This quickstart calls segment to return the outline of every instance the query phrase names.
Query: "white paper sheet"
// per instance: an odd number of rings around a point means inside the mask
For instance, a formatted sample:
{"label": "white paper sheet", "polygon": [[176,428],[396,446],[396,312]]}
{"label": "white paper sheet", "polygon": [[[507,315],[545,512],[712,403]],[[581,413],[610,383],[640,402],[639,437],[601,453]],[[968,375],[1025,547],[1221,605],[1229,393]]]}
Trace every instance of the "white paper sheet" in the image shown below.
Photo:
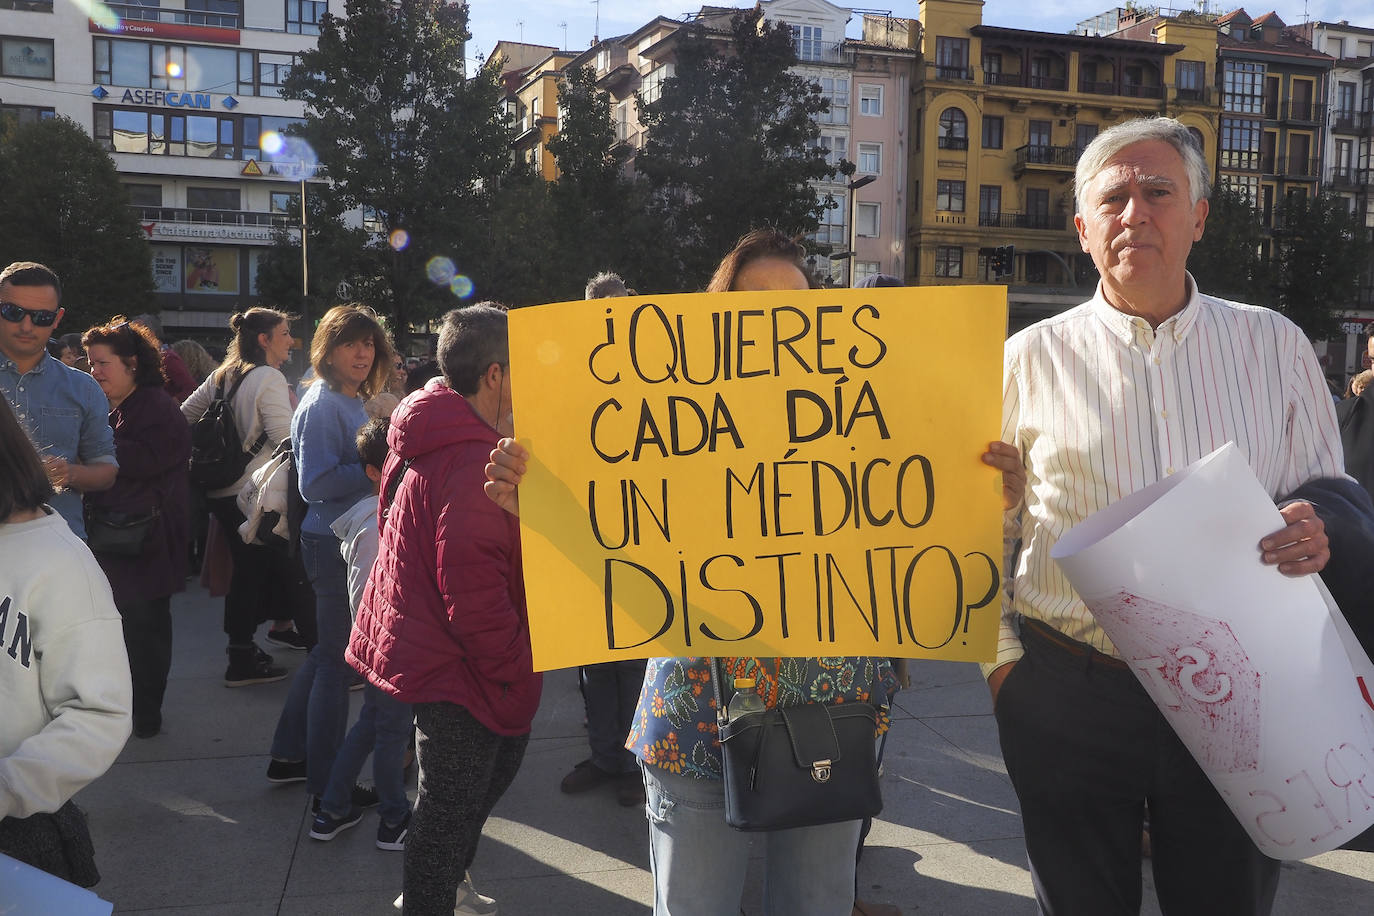
{"label": "white paper sheet", "polygon": [[1290,579],[1260,561],[1259,541],[1285,524],[1236,445],[1229,443],[1183,471],[1115,503],[1071,529],[1051,552],[1115,646],[1261,850],[1273,858],[1298,859],[1330,851],[1374,824],[1374,686],[1374,669],[1316,575]]}
{"label": "white paper sheet", "polygon": [[66,916],[110,916],[114,905],[99,898],[96,894],[0,853],[0,913],[4,916],[52,916],[57,913]]}

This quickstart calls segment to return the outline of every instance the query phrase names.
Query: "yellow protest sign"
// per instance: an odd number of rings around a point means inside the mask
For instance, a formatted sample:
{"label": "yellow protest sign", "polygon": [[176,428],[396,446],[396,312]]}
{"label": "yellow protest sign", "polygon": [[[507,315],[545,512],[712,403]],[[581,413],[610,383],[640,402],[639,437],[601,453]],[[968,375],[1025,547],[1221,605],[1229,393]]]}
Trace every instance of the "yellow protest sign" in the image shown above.
{"label": "yellow protest sign", "polygon": [[979,660],[993,657],[1000,610],[1001,477],[979,459],[999,430],[1005,299],[1002,287],[759,292],[605,299],[520,309],[509,315],[516,433],[533,455],[520,494],[523,557],[535,666],[541,670],[625,658],[701,655],[807,656],[874,655]]}

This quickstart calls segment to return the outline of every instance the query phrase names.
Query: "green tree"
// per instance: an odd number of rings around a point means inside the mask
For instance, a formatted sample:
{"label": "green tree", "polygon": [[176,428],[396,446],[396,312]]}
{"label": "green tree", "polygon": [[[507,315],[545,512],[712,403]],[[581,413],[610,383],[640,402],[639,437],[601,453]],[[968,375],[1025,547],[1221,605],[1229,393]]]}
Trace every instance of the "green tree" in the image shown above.
{"label": "green tree", "polygon": [[1290,197],[1279,211],[1275,233],[1275,288],[1278,308],[1314,341],[1339,335],[1338,312],[1356,307],[1360,275],[1370,256],[1370,235],[1337,195],[1322,195],[1315,197]]}
{"label": "green tree", "polygon": [[675,75],[664,81],[661,97],[650,103],[640,99],[640,119],[648,138],[634,165],[647,178],[668,229],[659,257],[667,272],[664,289],[699,288],[708,279],[716,263],[747,230],[768,224],[790,233],[814,232],[829,200],[822,200],[811,183],[835,174],[818,145],[816,116],[829,108],[817,85],[789,71],[797,60],[788,26],[764,21],[759,7],[732,15],[726,36],[710,33],[699,24],[688,25],[677,34]]}
{"label": "green tree", "polygon": [[4,261],[31,260],[46,264],[57,272],[63,283],[64,331],[81,331],[118,313],[131,315],[155,310],[150,249],[112,159],[77,123],[65,118],[53,118],[21,126],[10,125],[0,135],[0,195],[12,217],[0,223],[0,248]]}
{"label": "green tree", "polygon": [[664,229],[649,204],[647,184],[629,175],[624,164],[634,150],[615,138],[610,96],[595,87],[595,73],[582,66],[565,72],[560,83],[560,132],[548,144],[558,166],[558,176],[549,189],[550,218],[553,226],[557,271],[556,285],[549,289],[548,302],[582,297],[587,278],[606,269],[618,273],[632,285],[644,290],[655,289]]}
{"label": "green tree", "polygon": [[1187,264],[1200,289],[1208,294],[1234,300],[1269,306],[1274,305],[1268,261],[1264,254],[1267,242],[1259,216],[1244,195],[1225,185],[1218,185],[1212,192],[1203,238],[1193,246]]}
{"label": "green tree", "polygon": [[[310,190],[318,198],[322,219],[337,221],[345,212],[365,206],[383,229],[375,234],[338,233],[316,221],[310,239],[311,295],[331,299],[339,279],[348,280],[360,298],[393,317],[396,332],[404,338],[410,323],[440,314],[459,302],[446,281],[455,272],[472,277],[480,295],[487,280],[486,256],[490,251],[491,192],[509,166],[510,128],[498,110],[496,77],[488,69],[468,78],[462,64],[467,32],[467,6],[438,0],[347,0],[344,17],[323,16],[317,48],[304,52],[286,80],[283,97],[305,103],[307,120],[299,132],[315,152],[328,182]],[[263,271],[269,277],[290,275],[281,263]],[[273,258],[290,258],[290,245],[277,246]],[[388,243],[397,229],[405,233],[405,245]],[[317,253],[327,269],[315,270]]]}

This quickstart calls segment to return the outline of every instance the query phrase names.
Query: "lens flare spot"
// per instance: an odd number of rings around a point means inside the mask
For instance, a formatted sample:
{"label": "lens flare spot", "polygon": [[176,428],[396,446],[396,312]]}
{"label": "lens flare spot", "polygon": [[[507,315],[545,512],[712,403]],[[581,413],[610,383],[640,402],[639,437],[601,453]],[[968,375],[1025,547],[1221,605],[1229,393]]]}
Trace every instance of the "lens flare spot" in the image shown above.
{"label": "lens flare spot", "polygon": [[435,256],[426,263],[426,272],[430,281],[437,285],[447,285],[456,277],[456,268],[452,260],[443,256]]}
{"label": "lens flare spot", "polygon": [[[299,180],[307,180],[313,178],[319,166],[318,158],[309,144],[299,136],[283,134],[276,131],[267,131],[262,136],[264,154],[272,165],[275,174]],[[268,133],[274,137],[269,144]]]}
{"label": "lens flare spot", "polygon": [[99,0],[74,0],[74,5],[99,27],[108,30],[117,29],[121,20],[107,5]]}
{"label": "lens flare spot", "polygon": [[561,361],[562,355],[560,344],[554,340],[545,340],[537,347],[536,356],[541,364],[547,366],[555,366]]}
{"label": "lens flare spot", "polygon": [[183,73],[183,69],[181,65],[174,61],[169,61],[166,66],[166,71],[168,76],[173,79],[178,79],[182,77]]}
{"label": "lens flare spot", "polygon": [[456,275],[449,282],[450,291],[456,296],[461,299],[466,299],[472,296],[474,289],[474,283],[470,278],[464,275]]}
{"label": "lens flare spot", "polygon": [[408,246],[410,239],[409,234],[403,229],[395,229],[390,233],[389,240],[390,247],[397,251],[402,251]]}

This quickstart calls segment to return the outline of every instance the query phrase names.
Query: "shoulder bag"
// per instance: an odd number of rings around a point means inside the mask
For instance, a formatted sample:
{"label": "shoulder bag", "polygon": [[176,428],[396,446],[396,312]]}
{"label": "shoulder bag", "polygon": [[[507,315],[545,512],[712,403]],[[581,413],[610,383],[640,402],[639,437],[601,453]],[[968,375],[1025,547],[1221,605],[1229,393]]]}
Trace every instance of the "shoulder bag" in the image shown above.
{"label": "shoulder bag", "polygon": [[[710,667],[723,760],[726,822],[741,831],[777,830],[854,820],[879,814],[882,804],[875,745],[877,710],[871,703],[849,702],[833,705],[815,703],[740,715],[732,720],[728,714],[719,659],[712,657]],[[876,660],[871,697],[878,691]]]}

